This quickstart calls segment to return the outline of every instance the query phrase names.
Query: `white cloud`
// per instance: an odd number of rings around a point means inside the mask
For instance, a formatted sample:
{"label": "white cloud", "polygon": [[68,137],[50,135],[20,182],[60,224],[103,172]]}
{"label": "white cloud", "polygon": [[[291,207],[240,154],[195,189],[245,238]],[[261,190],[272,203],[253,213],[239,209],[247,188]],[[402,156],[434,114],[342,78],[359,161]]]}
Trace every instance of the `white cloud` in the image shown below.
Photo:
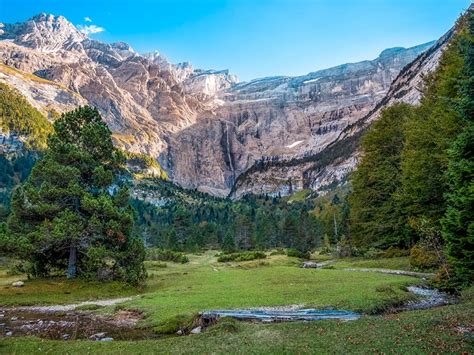
{"label": "white cloud", "polygon": [[78,25],[77,27],[80,32],[87,35],[100,33],[105,31],[106,30],[102,27],[101,27],[94,25]]}
{"label": "white cloud", "polygon": [[87,16],[85,18],[84,16],[84,21],[87,22],[92,22],[91,18]]}

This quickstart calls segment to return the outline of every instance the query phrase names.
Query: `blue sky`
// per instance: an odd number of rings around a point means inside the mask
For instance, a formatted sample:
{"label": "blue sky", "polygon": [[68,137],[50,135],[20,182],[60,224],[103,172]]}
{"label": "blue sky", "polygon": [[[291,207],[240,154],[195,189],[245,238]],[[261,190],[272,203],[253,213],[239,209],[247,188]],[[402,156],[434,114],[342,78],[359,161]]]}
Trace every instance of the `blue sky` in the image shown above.
{"label": "blue sky", "polygon": [[76,25],[103,27],[103,32],[92,34],[91,37],[108,42],[124,41],[140,52],[157,50],[173,62],[190,61],[197,68],[229,69],[243,80],[272,75],[299,75],[343,63],[375,58],[383,49],[396,46],[412,46],[436,39],[449,29],[461,12],[469,6],[471,0],[137,0],[132,1],[116,0],[17,0],[0,0],[0,22],[8,23],[22,21],[40,12],[46,12],[65,16]]}

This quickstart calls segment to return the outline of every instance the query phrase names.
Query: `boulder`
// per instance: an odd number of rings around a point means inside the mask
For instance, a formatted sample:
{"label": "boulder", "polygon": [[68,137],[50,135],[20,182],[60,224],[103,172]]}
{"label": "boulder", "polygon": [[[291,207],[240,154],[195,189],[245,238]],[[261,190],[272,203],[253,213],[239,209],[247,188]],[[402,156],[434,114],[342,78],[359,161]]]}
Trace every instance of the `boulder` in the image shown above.
{"label": "boulder", "polygon": [[202,329],[202,327],[200,326],[197,327],[191,330],[191,334],[197,334],[201,333]]}
{"label": "boulder", "polygon": [[100,339],[105,338],[106,334],[105,332],[99,332],[101,333],[96,333],[91,335],[89,338],[91,340],[102,340]]}
{"label": "boulder", "polygon": [[302,268],[320,268],[323,266],[320,264],[312,261],[308,261],[303,263]]}

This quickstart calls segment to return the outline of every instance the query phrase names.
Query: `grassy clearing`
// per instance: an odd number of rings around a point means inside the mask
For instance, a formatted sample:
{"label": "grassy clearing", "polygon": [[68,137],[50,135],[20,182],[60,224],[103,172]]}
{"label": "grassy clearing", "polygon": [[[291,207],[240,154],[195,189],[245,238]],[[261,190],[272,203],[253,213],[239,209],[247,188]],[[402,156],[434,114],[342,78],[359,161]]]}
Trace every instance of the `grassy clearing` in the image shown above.
{"label": "grassy clearing", "polygon": [[151,325],[156,325],[179,314],[192,314],[205,310],[231,308],[301,304],[310,307],[333,307],[370,313],[384,309],[388,305],[402,302],[412,296],[403,290],[406,285],[418,283],[417,279],[399,276],[370,273],[353,273],[340,270],[326,270],[300,269],[298,260],[281,255],[270,256],[266,259],[235,263],[217,263],[213,252],[209,252],[199,256],[191,255],[189,264],[168,263],[166,268],[149,268],[149,286],[153,291],[145,293],[142,297],[126,303],[125,307],[140,309],[149,315],[146,322]]}
{"label": "grassy clearing", "polygon": [[94,300],[108,298],[114,298],[135,295],[141,291],[139,290],[120,282],[110,282],[106,283],[96,282],[88,282],[84,280],[76,280],[72,281],[64,278],[53,278],[45,279],[25,280],[25,286],[20,288],[10,286],[12,282],[23,278],[16,276],[5,278],[1,277],[0,296],[0,305],[38,305],[61,304],[73,303],[81,301]]}
{"label": "grassy clearing", "polygon": [[334,307],[365,312],[379,310],[392,303],[398,303],[410,297],[402,288],[407,285],[417,283],[416,279],[400,276],[366,273],[352,273],[340,270],[315,270],[298,268],[298,259],[280,255],[271,256],[265,259],[242,262],[218,263],[215,256],[216,252],[211,251],[198,255],[190,255],[188,264],[167,263],[166,267],[155,262],[147,262],[149,277],[146,288],[138,289],[119,283],[99,283],[77,280],[71,281],[61,278],[27,281],[23,288],[10,287],[10,282],[21,278],[4,276],[0,290],[0,303],[10,305],[69,303],[86,300],[120,297],[141,294],[140,298],[127,302],[125,306],[142,310],[149,315],[147,320],[152,326],[178,314],[192,314],[200,311],[212,309],[300,304],[317,307]]}
{"label": "grassy clearing", "polygon": [[[355,273],[337,269],[319,270],[299,268],[299,260],[282,255],[273,255],[264,260],[256,260],[244,262],[217,263],[216,252],[209,252],[199,255],[190,255],[188,264],[169,263],[146,262],[150,276],[145,289],[123,288],[124,284],[90,283],[60,279],[30,281],[21,289],[5,288],[5,280],[11,281],[3,272],[0,277],[3,283],[0,287],[0,303],[15,304],[46,303],[66,303],[80,300],[122,296],[141,293],[141,297],[116,307],[100,308],[97,312],[110,312],[115,309],[130,308],[142,310],[147,314],[144,325],[176,330],[171,321],[178,322],[202,310],[229,308],[300,304],[310,307],[329,307],[370,312],[382,309],[390,304],[400,302],[411,296],[402,289],[405,285],[417,283],[419,279],[374,273]],[[409,353],[472,352],[472,334],[474,310],[471,294],[462,304],[430,310],[382,316],[366,316],[352,322],[328,321],[269,324],[255,324],[231,321],[211,327],[201,334],[181,337],[167,336],[157,340],[135,341],[116,341],[108,343],[85,341],[53,341],[34,338],[4,338],[0,340],[0,353],[98,353],[112,354],[187,353],[344,353],[402,352]],[[350,266],[363,260],[349,260]]]}
{"label": "grassy clearing", "polygon": [[138,308],[150,315],[148,320],[153,324],[171,317],[179,313],[187,314],[213,309],[300,304],[316,307],[331,307],[368,312],[382,309],[392,302],[398,303],[410,296],[401,289],[408,284],[417,283],[415,279],[390,275],[366,273],[352,273],[336,270],[305,270],[282,266],[264,266],[252,268],[222,268],[218,271],[201,269],[190,272],[164,272],[157,270],[153,275],[161,285],[159,292],[145,294],[142,298],[126,303],[132,308]]}
{"label": "grassy clearing", "polygon": [[288,203],[299,202],[304,201],[312,191],[313,190],[308,189],[304,189],[296,192],[288,198]]}
{"label": "grassy clearing", "polygon": [[330,354],[339,353],[403,353],[409,354],[448,353],[474,353],[472,334],[474,311],[472,297],[461,304],[423,311],[407,312],[401,314],[382,316],[367,316],[352,322],[324,321],[301,323],[255,324],[237,322],[230,327],[215,326],[198,335],[167,338],[151,341],[138,341],[134,342],[116,341],[108,343],[85,341],[66,342],[41,340],[36,338],[4,339],[0,340],[0,353],[10,354],[61,353],[75,354],[86,353],[117,354],[138,354],[177,353],[181,354],[202,353],[224,354],[229,353],[259,354],[306,353]]}

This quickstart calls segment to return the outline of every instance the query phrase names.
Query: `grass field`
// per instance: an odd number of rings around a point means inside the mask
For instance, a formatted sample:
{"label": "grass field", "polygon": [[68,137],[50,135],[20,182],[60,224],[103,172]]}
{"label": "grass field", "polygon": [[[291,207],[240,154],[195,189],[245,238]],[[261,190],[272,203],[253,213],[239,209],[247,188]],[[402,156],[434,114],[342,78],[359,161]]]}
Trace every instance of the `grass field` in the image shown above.
{"label": "grass field", "polygon": [[0,288],[0,303],[6,305],[52,304],[74,302],[94,299],[140,295],[140,297],[124,305],[145,311],[149,315],[148,322],[155,323],[179,313],[192,313],[217,308],[228,308],[301,304],[313,307],[334,307],[365,312],[373,312],[393,303],[398,303],[410,297],[402,288],[420,281],[412,278],[374,273],[351,273],[339,270],[300,269],[298,260],[281,255],[275,255],[263,260],[235,263],[217,263],[215,253],[211,251],[200,255],[190,255],[190,262],[186,264],[167,263],[147,262],[149,276],[146,287],[138,289],[118,283],[89,283],[82,280],[71,281],[61,278],[27,281],[23,288],[10,287],[9,283],[19,278],[2,275],[9,282]]}
{"label": "grass field", "polygon": [[[143,310],[147,316],[142,325],[156,326],[179,314],[192,314],[204,310],[230,308],[300,304],[310,307],[332,307],[369,313],[382,310],[392,304],[404,301],[413,296],[403,290],[406,285],[420,283],[418,279],[401,276],[338,270],[300,269],[298,260],[281,255],[276,255],[263,260],[235,263],[217,263],[214,252],[208,252],[201,255],[190,255],[190,263],[184,264],[147,262],[149,277],[146,288],[137,289],[116,284],[89,284],[82,281],[42,280],[27,282],[23,288],[16,289],[6,286],[13,278],[0,273],[0,304],[67,303],[85,300],[133,295],[141,295],[119,307]],[[411,312],[395,315],[364,316],[360,320],[348,322],[336,321],[322,321],[306,323],[254,324],[239,322],[235,333],[210,328],[198,335],[132,342],[116,341],[109,343],[99,343],[88,341],[50,341],[34,338],[9,338],[0,340],[0,353],[33,353],[37,352],[68,353],[98,352],[103,353],[189,353],[193,352],[216,353],[251,353],[378,352],[442,352],[448,350],[456,352],[467,351],[472,344],[472,338],[461,329],[472,327],[472,296],[462,304],[424,311]],[[112,312],[114,307],[99,311]]]}
{"label": "grass field", "polygon": [[323,321],[304,323],[256,324],[240,323],[237,331],[233,333],[215,332],[210,327],[205,333],[189,336],[168,338],[152,341],[142,341],[130,342],[118,341],[107,343],[84,341],[67,342],[63,341],[52,341],[30,338],[0,340],[0,353],[11,354],[34,354],[38,353],[71,354],[97,353],[104,354],[144,354],[167,353],[181,354],[202,353],[224,354],[229,353],[252,354],[282,354],[286,353],[311,354],[357,354],[380,353],[421,354],[441,353],[448,354],[472,353],[474,351],[472,335],[463,331],[472,326],[473,306],[472,302],[429,310],[409,312],[397,315],[379,316],[368,316],[354,322]]}

